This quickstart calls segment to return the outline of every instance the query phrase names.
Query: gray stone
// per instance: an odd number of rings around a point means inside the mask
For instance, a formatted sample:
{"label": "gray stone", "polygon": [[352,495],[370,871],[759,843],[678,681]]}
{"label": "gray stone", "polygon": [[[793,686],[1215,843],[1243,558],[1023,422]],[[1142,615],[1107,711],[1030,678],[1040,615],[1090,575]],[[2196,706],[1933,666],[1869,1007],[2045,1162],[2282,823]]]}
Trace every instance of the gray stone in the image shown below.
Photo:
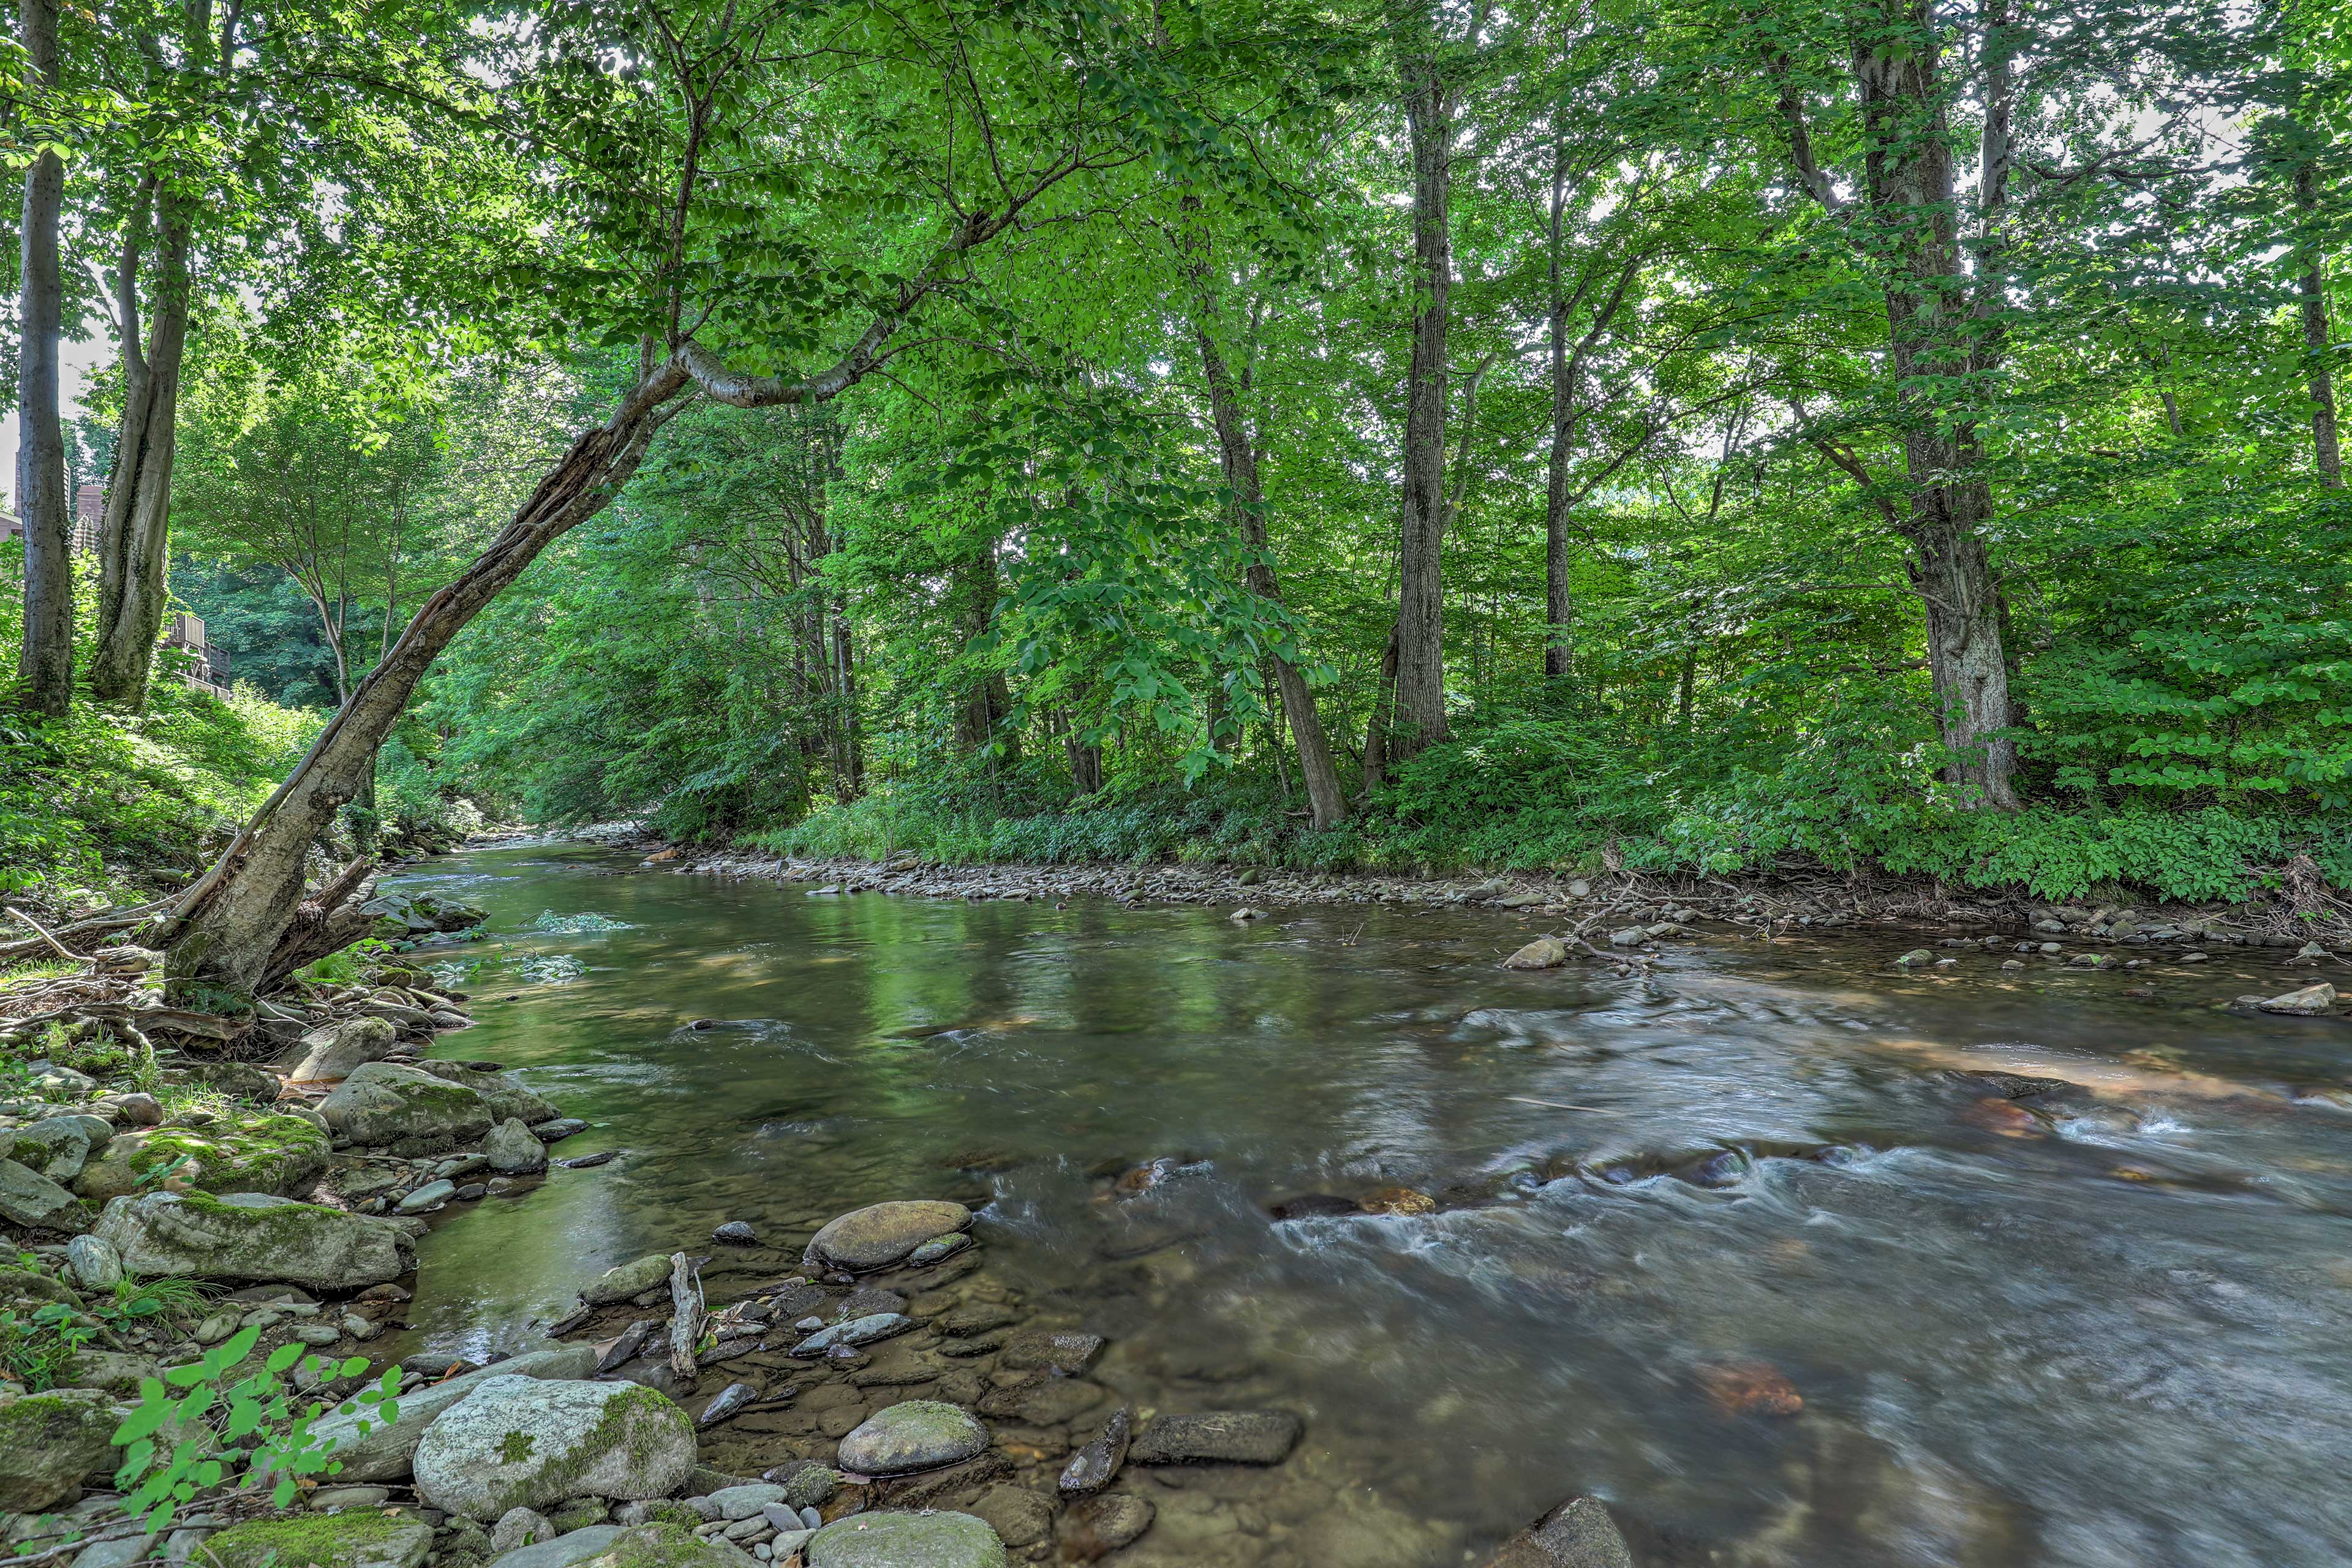
{"label": "gray stone", "polygon": [[364,1485],[338,1485],[320,1489],[304,1500],[304,1506],[313,1511],[325,1512],[357,1507],[374,1507],[384,1503],[390,1497],[389,1489],[381,1486]]}
{"label": "gray stone", "polygon": [[2256,1005],[2263,1012],[2288,1016],[2325,1016],[2332,1012],[2337,999],[2336,990],[2331,983],[2321,982],[2285,994],[2261,1000]]}
{"label": "gray stone", "polygon": [[1055,1506],[1049,1499],[1025,1488],[1002,1483],[991,1487],[969,1506],[974,1515],[988,1523],[1005,1545],[1017,1548],[1032,1546],[1045,1540],[1052,1531]]}
{"label": "gray stone", "polygon": [[712,1238],[715,1242],[737,1246],[757,1246],[757,1237],[753,1227],[747,1222],[736,1220],[723,1223],[714,1230]]}
{"label": "gray stone", "polygon": [[969,1514],[951,1512],[885,1512],[859,1513],[833,1522],[816,1532],[803,1549],[808,1568],[1003,1568],[1008,1560],[1003,1544],[988,1523]]}
{"label": "gray stone", "polygon": [[15,1129],[8,1136],[14,1140],[10,1153],[16,1161],[58,1184],[70,1184],[78,1178],[91,1153],[94,1126],[99,1130],[97,1140],[101,1144],[112,1136],[110,1127],[98,1118],[69,1114],[46,1118]]}
{"label": "gray stone", "polygon": [[381,1018],[362,1017],[339,1021],[308,1032],[286,1059],[290,1063],[287,1081],[297,1083],[341,1081],[361,1066],[383,1058],[395,1048],[396,1032],[392,1024]]}
{"label": "gray stone", "polygon": [[986,1427],[960,1407],[935,1401],[915,1400],[890,1405],[875,1413],[841,1440],[838,1457],[841,1468],[858,1474],[882,1476],[906,1474],[957,1463],[985,1451],[989,1439]]}
{"label": "gray stone", "polygon": [[625,1500],[665,1497],[685,1484],[696,1463],[693,1423],[675,1403],[654,1390],[625,1383],[562,1382],[515,1376],[492,1376],[431,1422],[416,1449],[413,1466],[418,1493],[434,1507],[486,1521],[516,1506],[542,1506],[582,1495]]}
{"label": "gray stone", "polygon": [[13,1160],[0,1159],[0,1217],[18,1226],[78,1233],[89,1228],[86,1207],[66,1188]]}
{"label": "gray stone", "polygon": [[954,1256],[971,1245],[971,1237],[963,1233],[932,1238],[913,1250],[908,1258],[908,1266],[919,1268],[929,1267]]}
{"label": "gray stone", "polygon": [[420,1214],[442,1205],[453,1198],[457,1189],[454,1182],[445,1178],[430,1182],[403,1196],[396,1205],[397,1212],[405,1215]]}
{"label": "gray stone", "polygon": [[585,1527],[551,1540],[510,1552],[493,1560],[489,1568],[573,1568],[607,1550],[623,1532],[622,1527],[606,1524]]}
{"label": "gray stone", "polygon": [[112,1468],[118,1458],[110,1438],[126,1412],[106,1394],[92,1389],[64,1389],[37,1394],[0,1394],[0,1510],[33,1514],[78,1498],[81,1479],[95,1470]]}
{"label": "gray stone", "polygon": [[1508,1542],[1486,1563],[1485,1568],[1634,1568],[1634,1560],[1628,1546],[1602,1504],[1591,1498],[1580,1497],[1570,1500]]}
{"label": "gray stone", "polygon": [[839,1489],[839,1476],[834,1469],[816,1461],[804,1460],[780,1474],[769,1472],[785,1489],[785,1502],[795,1509],[820,1507],[833,1500]]}
{"label": "gray stone", "polygon": [[331,1412],[313,1425],[313,1436],[331,1443],[331,1458],[341,1466],[337,1478],[344,1481],[390,1481],[408,1479],[417,1446],[432,1421],[491,1378],[518,1376],[565,1380],[585,1379],[593,1373],[596,1357],[592,1346],[573,1345],[523,1354],[446,1382],[402,1393],[396,1401],[399,1420],[387,1424],[370,1414],[370,1407],[355,1406],[349,1412]]}
{"label": "gray stone", "polygon": [[815,1234],[810,1248],[821,1258],[855,1272],[869,1272],[899,1263],[926,1241],[968,1229],[973,1220],[971,1212],[959,1203],[925,1200],[877,1204],[836,1217]]}
{"label": "gray stone", "polygon": [[883,1312],[849,1320],[815,1331],[791,1350],[792,1356],[805,1358],[820,1355],[836,1345],[847,1347],[878,1342],[917,1326],[915,1320],[899,1312]]}
{"label": "gray stone", "polygon": [[1061,1532],[1070,1558],[1082,1562],[1092,1561],[1133,1542],[1149,1529],[1157,1513],[1154,1505],[1144,1498],[1124,1493],[1109,1493],[1079,1500],[1065,1516]]}
{"label": "gray stone", "polygon": [[784,1505],[787,1489],[781,1485],[766,1482],[753,1482],[721,1489],[709,1494],[709,1500],[716,1509],[718,1517],[731,1521],[746,1520],[760,1514],[769,1505]]}
{"label": "gray stone", "polygon": [[653,1254],[611,1268],[581,1290],[582,1300],[593,1307],[626,1300],[668,1282],[673,1268],[667,1255]]}
{"label": "gray stone", "polygon": [[528,1174],[545,1171],[548,1162],[545,1146],[522,1120],[509,1117],[491,1131],[485,1139],[484,1151],[490,1170],[508,1174]]}
{"label": "gray stone", "polygon": [[379,1061],[360,1065],[318,1107],[332,1129],[359,1145],[383,1145],[408,1154],[432,1152],[478,1142],[493,1125],[492,1107],[472,1089],[415,1067]]}
{"label": "gray stone", "polygon": [[1637,947],[1649,938],[1645,927],[1631,926],[1612,931],[1609,936],[1610,943],[1613,946],[1622,948]]}
{"label": "gray stone", "polygon": [[1057,1488],[1065,1496],[1078,1497],[1099,1491],[1115,1479],[1127,1456],[1131,1437],[1131,1408],[1123,1405],[1108,1418],[1102,1432],[1072,1456],[1058,1478]]}
{"label": "gray stone", "polygon": [[113,1246],[102,1237],[83,1234],[73,1238],[67,1247],[67,1267],[81,1289],[97,1291],[110,1291],[124,1277],[122,1260]]}
{"label": "gray stone", "polygon": [[534,1133],[544,1144],[559,1142],[586,1130],[589,1124],[583,1119],[565,1117],[538,1123],[533,1129]]}
{"label": "gray stone", "polygon": [[1503,961],[1503,967],[1517,970],[1540,970],[1559,967],[1570,960],[1569,949],[1558,938],[1547,935],[1529,942]]}
{"label": "gray stone", "polygon": [[108,1205],[94,1232],[116,1247],[126,1271],[136,1277],[172,1275],[244,1282],[285,1281],[330,1289],[349,1289],[391,1280],[406,1270],[403,1250],[411,1245],[409,1230],[393,1222],[258,1194],[229,1194],[215,1199],[201,1194],[152,1193],[117,1198]]}
{"label": "gray stone", "polygon": [[1068,1377],[1087,1372],[1102,1351],[1105,1342],[1100,1335],[1076,1331],[1032,1330],[1014,1334],[1004,1342],[999,1363],[1013,1370],[1046,1369]]}
{"label": "gray stone", "polygon": [[543,1515],[527,1507],[515,1507],[500,1516],[489,1530],[489,1541],[493,1550],[501,1553],[510,1552],[523,1546],[553,1540],[558,1533]]}
{"label": "gray stone", "polygon": [[709,1427],[728,1420],[759,1396],[760,1390],[749,1383],[736,1382],[730,1384],[709,1402],[697,1416],[698,1427]]}
{"label": "gray stone", "polygon": [[1287,1412],[1219,1412],[1161,1415],[1153,1420],[1132,1443],[1130,1458],[1141,1464],[1215,1463],[1271,1465],[1285,1459],[1301,1435],[1300,1418]]}

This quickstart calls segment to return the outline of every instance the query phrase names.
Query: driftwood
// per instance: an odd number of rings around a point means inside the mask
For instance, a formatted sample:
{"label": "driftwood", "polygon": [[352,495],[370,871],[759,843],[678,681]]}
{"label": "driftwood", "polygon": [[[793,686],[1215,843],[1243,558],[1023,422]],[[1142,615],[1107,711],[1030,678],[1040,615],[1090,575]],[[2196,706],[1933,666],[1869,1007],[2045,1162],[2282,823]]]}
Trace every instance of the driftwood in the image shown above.
{"label": "driftwood", "polygon": [[693,1262],[683,1251],[671,1256],[672,1271],[670,1284],[674,1312],[670,1328],[669,1359],[672,1371],[690,1387],[698,1371],[697,1349],[705,1312]]}
{"label": "driftwood", "polygon": [[0,943],[0,962],[9,962],[48,951],[59,943],[69,944],[84,937],[104,935],[135,927],[164,910],[170,900],[160,900],[110,912],[60,927],[54,932],[44,932],[42,936]]}

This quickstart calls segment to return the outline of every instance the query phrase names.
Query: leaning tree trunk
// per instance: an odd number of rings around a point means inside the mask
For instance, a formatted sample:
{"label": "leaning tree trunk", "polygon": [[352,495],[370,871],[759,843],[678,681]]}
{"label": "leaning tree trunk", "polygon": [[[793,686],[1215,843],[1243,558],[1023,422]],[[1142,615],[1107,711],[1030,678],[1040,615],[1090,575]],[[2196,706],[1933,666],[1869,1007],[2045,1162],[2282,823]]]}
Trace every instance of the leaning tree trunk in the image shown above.
{"label": "leaning tree trunk", "polygon": [[[2324,256],[2315,238],[2310,241],[2297,282],[2303,338],[2306,353],[2307,378],[2315,465],[2326,488],[2344,489],[2336,404],[2330,363],[2331,332],[2327,305]],[[2315,221],[2318,205],[2316,172],[2308,161],[2294,172],[2294,203],[2307,224]]]}
{"label": "leaning tree trunk", "polygon": [[1415,301],[1402,470],[1397,658],[1393,718],[1385,739],[1388,757],[1400,760],[1447,736],[1443,644],[1444,595],[1442,552],[1446,512],[1444,438],[1451,258],[1449,215],[1453,124],[1448,88],[1433,51],[1405,61],[1404,74],[1413,183]]}
{"label": "leaning tree trunk", "polygon": [[[1263,482],[1257,453],[1228,366],[1206,327],[1196,322],[1195,334],[1199,343],[1223,473],[1234,498],[1235,521],[1243,542],[1252,557],[1246,570],[1247,587],[1259,597],[1277,605],[1283,603],[1281,588],[1271,561],[1264,511]],[[1346,819],[1347,806],[1329,742],[1304,673],[1292,659],[1277,656],[1271,660],[1309,799],[1311,826],[1318,830],[1331,828]]]}
{"label": "leaning tree trunk", "polygon": [[2014,783],[2016,757],[1998,585],[1982,534],[1992,503],[1972,414],[1943,405],[1936,388],[1971,385],[1993,365],[1972,315],[1956,217],[1951,144],[1937,70],[1939,44],[1928,0],[1890,0],[1879,16],[1886,26],[1856,41],[1853,67],[1863,101],[1870,213],[1894,275],[1885,289],[1893,376],[1911,492],[1904,532],[1914,551],[1911,573],[1925,606],[1927,652],[1942,739],[1953,758],[1953,773],[1976,804],[2009,810],[2021,805]]}
{"label": "leaning tree trunk", "polygon": [[583,433],[489,545],[453,581],[423,605],[394,647],[338,711],[293,772],[216,863],[175,905],[156,940],[166,948],[166,990],[171,1005],[207,1012],[242,1014],[276,967],[273,962],[300,913],[309,850],[339,809],[356,797],[372,771],[375,754],[437,654],[555,538],[603,510],[633,474],[686,378],[675,363],[659,367],[628,395],[608,423]]}
{"label": "leaning tree trunk", "polygon": [[98,700],[143,709],[168,599],[167,574],[169,502],[175,448],[176,415],[189,311],[189,222],[184,203],[165,189],[159,196],[153,316],[144,353],[137,349],[138,241],[128,240],[119,287],[124,344],[124,400],[100,545],[100,583],[96,637],[89,668],[91,692]]}
{"label": "leaning tree trunk", "polygon": [[[74,656],[70,525],[66,495],[59,384],[62,313],[58,238],[65,170],[58,153],[45,149],[32,161],[25,178],[20,236],[19,447],[16,491],[26,542],[25,614],[18,673],[19,700],[29,711],[62,718],[70,706]],[[58,82],[58,13],[53,0],[19,0],[19,36],[36,82],[51,90]]]}

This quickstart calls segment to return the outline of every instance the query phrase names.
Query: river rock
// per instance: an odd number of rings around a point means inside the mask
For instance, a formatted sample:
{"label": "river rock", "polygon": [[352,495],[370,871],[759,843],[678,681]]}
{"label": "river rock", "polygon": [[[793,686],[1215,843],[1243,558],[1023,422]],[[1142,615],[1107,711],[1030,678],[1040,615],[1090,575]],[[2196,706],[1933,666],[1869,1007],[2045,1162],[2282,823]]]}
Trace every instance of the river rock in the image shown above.
{"label": "river rock", "polygon": [[79,1194],[100,1205],[164,1181],[173,1189],[191,1187],[208,1192],[254,1192],[292,1196],[309,1193],[327,1169],[331,1154],[328,1134],[304,1117],[265,1111],[242,1111],[219,1117],[203,1127],[164,1126],[116,1136],[89,1164],[74,1185]]}
{"label": "river rock", "polygon": [[1065,1376],[1076,1376],[1088,1370],[1104,1347],[1103,1336],[1078,1331],[1055,1330],[1032,1330],[1014,1334],[1003,1343],[999,1364],[1013,1370],[1045,1369]]}
{"label": "river rock", "polygon": [[377,1060],[358,1066],[319,1108],[331,1128],[355,1144],[389,1146],[398,1152],[416,1155],[473,1143],[488,1132],[494,1121],[491,1107],[473,1089],[417,1068]]}
{"label": "river rock", "polygon": [[490,1568],[570,1568],[595,1558],[612,1547],[624,1531],[620,1525],[598,1524],[578,1529],[552,1539],[514,1550],[492,1560]]}
{"label": "river rock", "polygon": [[152,1193],[109,1203],[94,1232],[115,1247],[127,1272],[141,1277],[173,1275],[244,1282],[291,1282],[313,1289],[349,1289],[394,1279],[407,1269],[403,1251],[411,1245],[408,1230],[391,1222],[260,1194],[233,1194],[215,1198],[204,1194]]}
{"label": "river rock", "polygon": [[1065,1496],[1082,1497],[1100,1490],[1114,1479],[1128,1456],[1131,1432],[1131,1407],[1122,1406],[1108,1418],[1102,1432],[1075,1453],[1059,1476],[1057,1488]]}
{"label": "river rock", "polygon": [[1612,946],[1622,948],[1637,947],[1649,938],[1646,927],[1630,926],[1612,931],[1608,938]]}
{"label": "river rock", "polygon": [[872,1476],[892,1476],[936,1468],[971,1458],[988,1448],[988,1429],[960,1407],[935,1401],[906,1401],[877,1411],[842,1439],[837,1457],[844,1470]]}
{"label": "river rock", "polygon": [[951,1512],[882,1512],[857,1513],[822,1528],[803,1548],[807,1568],[1003,1568],[1008,1560],[1003,1544],[988,1523],[969,1514]]}
{"label": "river rock", "polygon": [[1929,949],[1920,948],[1905,952],[1894,961],[1898,967],[1911,968],[1932,962],[1935,955]]}
{"label": "river rock", "polygon": [[1299,1417],[1287,1412],[1218,1412],[1160,1415],[1134,1440],[1129,1456],[1141,1464],[1221,1463],[1269,1465],[1280,1462],[1297,1443],[1302,1430]]}
{"label": "river rock", "polygon": [[76,1388],[22,1394],[0,1393],[0,1508],[14,1512],[38,1512],[78,1498],[82,1479],[94,1471],[112,1468],[119,1457],[110,1439],[127,1412],[106,1394],[95,1389]]}
{"label": "river rock", "polygon": [[1024,1487],[1003,1483],[992,1486],[969,1506],[972,1513],[989,1525],[1005,1545],[1015,1548],[1027,1547],[1045,1540],[1052,1531],[1055,1507],[1049,1499]]}
{"label": "river rock", "polygon": [[790,1353],[796,1358],[817,1357],[836,1345],[850,1347],[874,1342],[894,1336],[916,1326],[914,1319],[898,1312],[884,1312],[853,1319],[822,1329],[793,1347]]}
{"label": "river rock", "polygon": [[125,1278],[121,1258],[111,1243],[98,1236],[84,1235],[74,1237],[67,1246],[67,1267],[79,1287],[91,1291],[110,1291]]}
{"label": "river rock", "polygon": [[287,1058],[289,1083],[339,1082],[364,1064],[383,1058],[395,1049],[396,1031],[389,1021],[373,1017],[359,1017],[336,1022],[308,1032]]}
{"label": "river rock", "polygon": [[926,1241],[968,1229],[973,1218],[962,1204],[928,1200],[890,1202],[875,1205],[838,1216],[818,1231],[811,1242],[811,1250],[824,1259],[853,1272],[869,1272],[898,1264]]}
{"label": "river rock", "polygon": [[715,1228],[712,1237],[714,1242],[736,1246],[754,1246],[758,1244],[757,1233],[748,1222],[736,1220],[723,1223]]}
{"label": "river rock", "polygon": [[960,1253],[971,1244],[971,1237],[962,1233],[932,1238],[916,1248],[908,1258],[908,1266],[918,1268],[930,1267]]}
{"label": "river rock", "polygon": [[1137,1540],[1149,1529],[1157,1512],[1153,1504],[1144,1498],[1124,1493],[1110,1493],[1084,1500],[1070,1509],[1062,1521],[1061,1535],[1066,1560],[1092,1562]]}
{"label": "river rock", "polygon": [[698,1427],[708,1427],[724,1422],[758,1398],[760,1390],[751,1383],[736,1382],[730,1384],[709,1403],[697,1417]]}
{"label": "river rock", "polygon": [[1529,942],[1503,961],[1503,967],[1517,970],[1541,970],[1561,966],[1569,961],[1570,953],[1564,943],[1554,936],[1543,936]]}
{"label": "river rock", "polygon": [[509,1118],[490,1131],[484,1142],[484,1152],[491,1170],[509,1174],[534,1173],[545,1171],[548,1162],[545,1146],[526,1123],[519,1118]]}
{"label": "river rock", "polygon": [[533,1129],[534,1134],[544,1143],[551,1143],[562,1141],[586,1130],[589,1124],[585,1120],[572,1117],[561,1117],[554,1120],[538,1123]]}
{"label": "river rock", "polygon": [[454,1197],[457,1190],[456,1184],[446,1178],[432,1181],[403,1196],[396,1205],[397,1213],[404,1215],[421,1214],[443,1205]]}
{"label": "river rock", "polygon": [[502,1514],[490,1528],[489,1541],[492,1550],[501,1553],[510,1552],[524,1546],[553,1540],[558,1532],[543,1515],[527,1507],[516,1507]]}
{"label": "river rock", "polygon": [[527,1377],[555,1380],[583,1380],[593,1375],[597,1356],[590,1345],[569,1345],[559,1348],[525,1353],[453,1379],[403,1392],[395,1401],[399,1419],[387,1424],[363,1405],[346,1413],[329,1412],[312,1426],[314,1436],[331,1445],[331,1456],[341,1467],[339,1481],[373,1482],[404,1480],[411,1475],[414,1455],[427,1427],[439,1415],[494,1377]]}
{"label": "river rock", "polygon": [[1566,1502],[1514,1537],[1486,1562],[1483,1568],[1634,1568],[1634,1561],[1627,1543],[1601,1502],[1585,1496]]}
{"label": "river rock", "polygon": [[252,1521],[218,1532],[206,1542],[206,1561],[224,1568],[418,1568],[432,1550],[434,1528],[422,1520],[360,1510],[327,1515],[312,1514],[294,1518]]}
{"label": "river rock", "polygon": [[635,1500],[667,1496],[684,1485],[694,1468],[697,1451],[692,1421],[674,1402],[649,1388],[625,1383],[563,1382],[508,1375],[489,1377],[427,1425],[412,1466],[418,1492],[433,1507],[486,1522],[518,1506],[540,1507],[580,1496]]}
{"label": "river rock", "polygon": [[0,1159],[0,1217],[20,1226],[78,1233],[89,1228],[88,1209],[66,1188],[13,1160]]}
{"label": "river rock", "polygon": [[560,1108],[522,1085],[512,1074],[453,1061],[433,1060],[417,1064],[423,1072],[474,1090],[489,1109],[496,1121],[514,1119],[531,1126],[558,1119]]}
{"label": "river rock", "polygon": [[580,1290],[582,1300],[592,1306],[606,1305],[628,1300],[668,1282],[673,1267],[667,1255],[652,1254],[612,1268]]}
{"label": "river rock", "polygon": [[2321,982],[2294,991],[2258,1001],[2256,1005],[2262,1011],[2273,1014],[2304,1016],[2321,1016],[2331,1013],[2337,1000],[2337,992],[2331,983]]}
{"label": "river rock", "polygon": [[69,1114],[42,1119],[14,1130],[8,1156],[56,1183],[71,1184],[78,1178],[92,1152],[94,1129],[97,1142],[102,1145],[112,1136],[111,1126],[99,1118]]}
{"label": "river rock", "polygon": [[459,931],[482,923],[487,918],[487,910],[458,900],[396,890],[382,893],[362,906],[362,912],[379,917],[380,923],[393,930],[396,937]]}
{"label": "river rock", "polygon": [[165,1079],[204,1085],[233,1098],[269,1105],[280,1098],[283,1084],[275,1072],[256,1064],[237,1061],[199,1060],[170,1070]]}

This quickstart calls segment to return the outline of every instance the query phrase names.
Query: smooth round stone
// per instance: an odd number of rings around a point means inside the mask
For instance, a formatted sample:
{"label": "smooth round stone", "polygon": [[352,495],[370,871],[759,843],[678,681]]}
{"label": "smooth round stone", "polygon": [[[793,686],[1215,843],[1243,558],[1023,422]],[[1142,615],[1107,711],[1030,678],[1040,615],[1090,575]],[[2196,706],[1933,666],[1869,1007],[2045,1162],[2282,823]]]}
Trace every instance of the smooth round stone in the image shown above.
{"label": "smooth round stone", "polygon": [[967,1229],[973,1220],[971,1212],[961,1204],[933,1200],[885,1202],[835,1217],[815,1234],[811,1246],[818,1255],[843,1268],[862,1272],[883,1268],[900,1262],[927,1241]]}
{"label": "smooth round stone", "polygon": [[891,1405],[875,1413],[843,1439],[837,1454],[841,1468],[868,1476],[889,1476],[926,1470],[961,1462],[985,1451],[989,1441],[986,1427],[958,1406],[934,1401],[912,1400]]}
{"label": "smooth round stone", "polygon": [[1008,1560],[1003,1544],[988,1523],[971,1515],[953,1512],[884,1512],[855,1514],[826,1526],[809,1540],[803,1551],[809,1568],[1003,1568]]}
{"label": "smooth round stone", "polygon": [[914,1249],[908,1261],[914,1267],[928,1267],[953,1256],[971,1245],[971,1238],[962,1233],[932,1238]]}
{"label": "smooth round stone", "polygon": [[712,1239],[719,1243],[740,1246],[752,1246],[757,1244],[757,1237],[753,1228],[748,1222],[737,1220],[724,1223],[715,1229]]}

